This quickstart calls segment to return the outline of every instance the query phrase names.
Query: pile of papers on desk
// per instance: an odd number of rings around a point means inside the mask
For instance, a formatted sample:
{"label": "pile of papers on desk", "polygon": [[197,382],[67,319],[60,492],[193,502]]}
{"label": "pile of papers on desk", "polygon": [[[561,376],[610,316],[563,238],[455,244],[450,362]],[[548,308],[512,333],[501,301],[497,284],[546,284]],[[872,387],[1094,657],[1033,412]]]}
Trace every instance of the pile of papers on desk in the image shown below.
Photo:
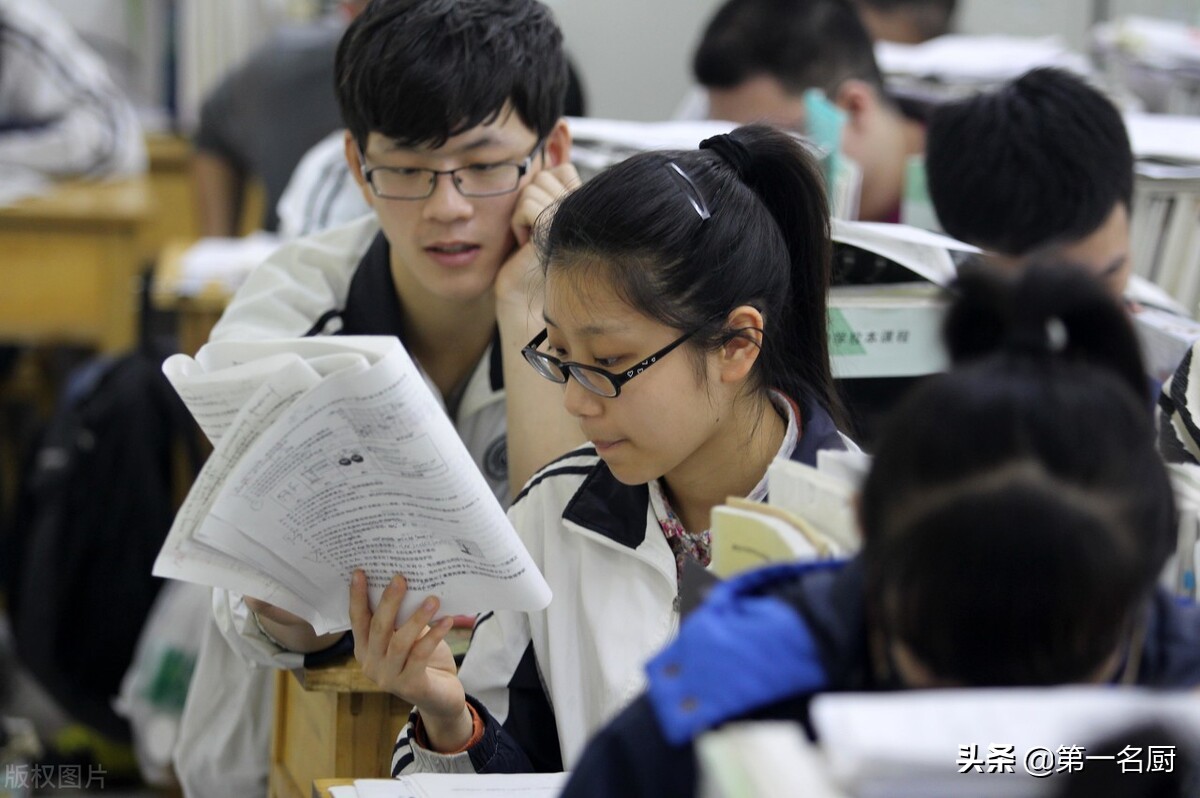
{"label": "pile of papers on desk", "polygon": [[[810,743],[792,722],[734,724],[703,736],[697,746],[706,798],[807,795],[816,798],[958,798],[967,794],[975,798],[1034,798],[1056,794],[1069,773],[1096,767],[1133,779],[1156,770],[1165,771],[1194,750],[1200,735],[1200,700],[1189,694],[1100,686],[1075,686],[1044,688],[949,689],[880,693],[819,694],[812,703],[811,718],[819,744]],[[1171,746],[1121,747],[1137,728],[1153,723],[1169,730],[1186,750]]]}
{"label": "pile of papers on desk", "polygon": [[1149,111],[1176,114],[1200,114],[1200,28],[1170,20],[1132,15],[1099,25],[1093,31],[1094,48],[1106,65],[1106,71],[1121,88],[1137,96]]}
{"label": "pile of papers on desk", "polygon": [[232,295],[255,267],[261,263],[284,242],[275,234],[259,231],[243,237],[211,237],[201,239],[184,251],[180,264],[180,271],[175,291],[180,297],[196,296],[207,291],[213,291],[221,295]]}
{"label": "pile of papers on desk", "polygon": [[829,330],[831,363],[835,377],[905,377],[918,376],[943,371],[948,363],[941,340],[941,327],[947,304],[943,289],[954,280],[958,261],[980,254],[978,249],[946,236],[905,225],[833,220],[832,237],[834,242],[833,283],[829,300]]}
{"label": "pile of papers on desk", "polygon": [[1086,57],[1071,50],[1059,36],[1027,37],[997,35],[979,36],[949,34],[915,45],[879,41],[875,46],[876,59],[890,89],[901,95],[935,102],[962,96],[1008,81],[1035,67],[1059,67],[1084,75],[1090,74],[1091,68]]}

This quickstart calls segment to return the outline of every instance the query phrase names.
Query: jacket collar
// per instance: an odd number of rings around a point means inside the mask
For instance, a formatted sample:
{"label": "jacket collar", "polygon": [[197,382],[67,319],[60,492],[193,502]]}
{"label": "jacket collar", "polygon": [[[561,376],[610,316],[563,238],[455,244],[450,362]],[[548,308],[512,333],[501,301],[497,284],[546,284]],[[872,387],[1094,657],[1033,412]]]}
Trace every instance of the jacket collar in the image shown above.
{"label": "jacket collar", "polygon": [[[403,330],[404,314],[398,295],[391,268],[389,243],[381,231],[377,234],[360,261],[349,286],[344,308],[341,312],[342,325],[339,335],[394,335],[405,345]],[[493,334],[487,360],[488,379],[492,392],[503,390],[503,373],[498,328]]]}
{"label": "jacket collar", "polygon": [[[588,475],[568,503],[563,513],[563,519],[632,549],[638,548],[646,538],[646,515],[650,498],[648,485],[626,485],[618,481],[601,459]],[[832,419],[826,411],[813,401],[805,399],[800,405],[802,422],[800,438],[790,455],[790,459],[815,467],[819,450],[845,450],[845,444]]]}

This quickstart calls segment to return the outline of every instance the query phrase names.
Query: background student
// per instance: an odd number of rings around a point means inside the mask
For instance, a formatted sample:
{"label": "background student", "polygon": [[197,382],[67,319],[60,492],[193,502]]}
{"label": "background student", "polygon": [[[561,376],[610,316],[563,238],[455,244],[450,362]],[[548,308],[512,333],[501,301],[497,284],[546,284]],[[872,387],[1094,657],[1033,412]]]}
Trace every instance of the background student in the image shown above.
{"label": "background student", "polygon": [[1047,268],[1032,270],[1008,293],[994,280],[964,279],[946,330],[955,369],[919,385],[893,414],[860,497],[863,552],[848,563],[809,563],[766,568],[721,584],[684,625],[678,640],[648,664],[649,690],[595,738],[574,769],[563,796],[692,796],[696,790],[695,737],[707,730],[736,719],[807,719],[808,702],[815,693],[948,686],[1047,685],[1076,682],[1192,687],[1200,683],[1200,612],[1155,588],[1158,575],[1174,547],[1176,528],[1171,486],[1152,442],[1150,413],[1140,397],[1144,377],[1127,314],[1084,274]]}
{"label": "background student", "polygon": [[[337,53],[336,83],[346,128],[343,151],[371,214],[349,224],[284,246],[249,277],[212,333],[212,340],[247,340],[336,333],[398,335],[421,369],[498,498],[505,504],[536,467],[567,450],[581,438],[575,426],[559,407],[558,390],[530,373],[519,353],[541,316],[541,305],[527,291],[525,271],[537,268],[527,229],[543,208],[578,178],[568,162],[570,137],[561,115],[567,75],[560,33],[547,8],[534,0],[374,0],[348,28]],[[318,638],[307,623],[270,605],[216,590],[216,629],[205,640],[183,723],[196,748],[181,745],[175,759],[192,775],[189,796],[228,788],[229,754],[238,755],[238,743],[262,737],[246,729],[269,703],[267,670],[249,671],[246,660],[277,667],[298,667],[304,652],[338,652],[338,636]],[[247,743],[252,752],[238,758],[249,769],[267,761],[265,746]],[[227,745],[216,751],[207,732],[219,732]]]}
{"label": "background student", "polygon": [[929,192],[942,227],[952,236],[990,251],[1002,267],[1019,269],[1034,259],[1063,261],[1081,265],[1105,283],[1115,297],[1122,297],[1129,280],[1129,222],[1133,185],[1133,158],[1124,123],[1114,104],[1080,78],[1062,69],[1035,69],[994,90],[940,106],[931,115],[927,137],[926,164]]}
{"label": "background student", "polygon": [[873,40],[910,44],[917,44],[950,33],[958,0],[853,0],[866,29]]}
{"label": "background student", "polygon": [[346,25],[363,7],[367,0],[340,0],[332,13],[308,24],[284,26],[220,81],[204,100],[200,110],[192,163],[201,236],[238,236],[242,209],[251,179],[260,181],[265,194],[260,228],[275,232],[279,221],[275,209],[290,176],[305,152],[325,135],[343,127],[333,86],[333,56]]}
{"label": "background student", "polygon": [[573,767],[587,738],[638,693],[643,660],[674,635],[681,566],[689,558],[708,564],[710,509],[732,495],[764,498],[766,467],[777,457],[814,463],[818,449],[846,446],[834,423],[839,406],[829,373],[825,306],[829,277],[829,220],[821,179],[805,149],[788,135],[758,125],[706,140],[698,151],[643,153],[610,168],[561,201],[544,235],[545,327],[526,348],[531,366],[563,390],[561,401],[591,442],[544,468],[525,486],[509,516],[555,595],[547,610],[536,613],[497,612],[480,619],[459,679],[443,640],[448,627],[432,598],[397,629],[392,628],[405,586],[398,575],[372,613],[361,572],[350,588],[355,651],[366,675],[417,708],[396,749],[393,772],[555,770]]}
{"label": "background student", "polygon": [[858,218],[871,221],[898,221],[907,158],[925,149],[923,123],[906,117],[886,92],[871,40],[849,0],[729,0],[717,10],[707,25],[693,60],[693,74],[706,93],[708,118],[744,123],[762,122],[793,130],[805,129],[804,92],[811,88],[819,89],[848,116],[841,141],[842,151],[863,169]]}

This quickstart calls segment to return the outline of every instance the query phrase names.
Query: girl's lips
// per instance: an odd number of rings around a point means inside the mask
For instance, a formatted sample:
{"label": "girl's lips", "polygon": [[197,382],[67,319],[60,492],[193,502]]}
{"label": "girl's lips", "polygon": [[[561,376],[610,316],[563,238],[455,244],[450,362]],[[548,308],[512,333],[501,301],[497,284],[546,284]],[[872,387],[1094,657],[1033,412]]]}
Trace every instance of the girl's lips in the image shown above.
{"label": "girl's lips", "polygon": [[602,441],[598,440],[594,440],[591,444],[596,448],[597,452],[601,454],[612,449],[621,443],[623,443],[623,440]]}

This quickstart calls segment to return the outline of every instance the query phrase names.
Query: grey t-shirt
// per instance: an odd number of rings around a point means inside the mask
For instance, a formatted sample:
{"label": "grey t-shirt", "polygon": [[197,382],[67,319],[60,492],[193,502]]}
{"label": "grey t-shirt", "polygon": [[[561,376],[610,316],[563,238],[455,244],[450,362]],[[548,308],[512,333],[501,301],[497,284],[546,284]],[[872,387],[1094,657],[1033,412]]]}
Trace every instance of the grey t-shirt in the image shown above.
{"label": "grey t-shirt", "polygon": [[262,228],[273,231],[279,226],[275,206],[300,158],[322,138],[343,125],[333,88],[333,63],[337,44],[345,27],[332,19],[301,26],[284,27],[221,82],[202,105],[195,147],[227,158],[243,175],[259,177],[265,188],[266,198]]}

